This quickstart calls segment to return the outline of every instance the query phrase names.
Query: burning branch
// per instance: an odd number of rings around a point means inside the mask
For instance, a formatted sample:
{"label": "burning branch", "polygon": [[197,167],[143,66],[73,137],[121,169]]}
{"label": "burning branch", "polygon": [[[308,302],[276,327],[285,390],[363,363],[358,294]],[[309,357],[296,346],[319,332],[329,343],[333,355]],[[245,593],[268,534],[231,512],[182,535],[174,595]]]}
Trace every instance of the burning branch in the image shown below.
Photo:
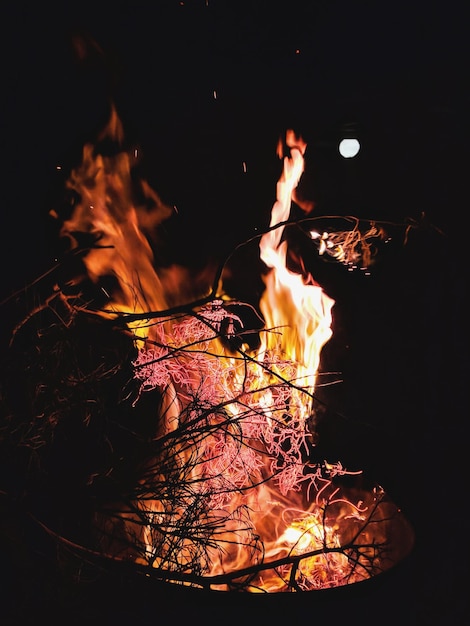
{"label": "burning branch", "polygon": [[[151,577],[208,588],[262,591],[310,590],[354,582],[374,575],[384,566],[390,525],[386,519],[392,506],[380,493],[370,505],[353,505],[354,499],[342,492],[341,478],[354,476],[337,464],[326,463],[320,466],[309,463],[312,444],[304,416],[304,397],[311,411],[312,390],[298,385],[295,363],[261,352],[257,358],[241,349],[222,354],[219,344],[244,335],[243,319],[219,300],[190,316],[176,315],[171,321],[173,333],[158,337],[139,348],[143,340],[105,319],[86,313],[81,302],[56,294],[38,316],[51,322],[38,330],[39,319],[31,318],[13,342],[10,355],[13,379],[25,367],[32,375],[32,402],[27,414],[37,416],[30,420],[11,413],[7,439],[19,449],[29,449],[41,473],[64,471],[52,463],[72,427],[88,449],[90,438],[107,450],[106,458],[93,458],[95,466],[77,465],[86,474],[75,478],[79,485],[86,484],[87,511],[95,501],[86,544],[75,543],[85,559],[96,553],[112,562],[131,561],[151,570]],[[152,433],[136,430],[140,408],[146,395],[158,398]],[[102,385],[118,379],[126,392],[113,400],[108,407],[102,406]],[[103,335],[120,348],[112,351],[103,363]],[[68,541],[75,530],[63,528],[54,532]],[[89,333],[86,354],[81,354],[77,347]],[[75,487],[69,476],[67,487],[72,495]],[[36,345],[32,355],[21,347]],[[259,529],[270,519],[261,539]],[[337,529],[341,518],[344,537]],[[47,379],[43,371],[52,363]]]}

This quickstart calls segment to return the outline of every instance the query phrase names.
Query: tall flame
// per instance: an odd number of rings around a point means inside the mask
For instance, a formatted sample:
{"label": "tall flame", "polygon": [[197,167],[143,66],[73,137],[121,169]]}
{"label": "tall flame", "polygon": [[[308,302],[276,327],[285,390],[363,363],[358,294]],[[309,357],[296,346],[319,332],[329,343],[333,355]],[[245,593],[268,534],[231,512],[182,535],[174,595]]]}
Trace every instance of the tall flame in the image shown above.
{"label": "tall flame", "polygon": [[313,393],[316,374],[319,366],[321,350],[332,334],[331,327],[332,319],[331,312],[334,302],[310,276],[310,282],[305,282],[302,276],[289,270],[287,266],[287,241],[281,241],[283,228],[278,225],[286,222],[289,218],[293,196],[304,169],[304,153],[307,146],[300,137],[296,137],[293,131],[288,131],[286,135],[286,144],[290,151],[290,156],[284,156],[284,165],[281,177],[277,184],[277,197],[271,213],[270,230],[260,240],[260,258],[271,270],[265,278],[266,288],[260,302],[260,308],[268,327],[278,328],[280,333],[267,335],[266,349],[274,351],[296,364],[298,371],[297,384]]}
{"label": "tall flame", "polygon": [[146,181],[140,181],[140,197],[138,202],[131,177],[132,155],[118,148],[123,140],[123,128],[114,106],[108,124],[99,137],[98,142],[111,141],[117,144],[118,150],[107,155],[100,153],[93,144],[84,145],[81,164],[72,171],[67,183],[68,190],[75,193],[79,201],[75,204],[72,214],[62,223],[61,236],[69,238],[72,247],[84,246],[88,248],[84,263],[90,279],[97,282],[104,277],[113,277],[115,281],[111,302],[114,310],[129,311],[161,310],[167,307],[165,292],[161,281],[155,270],[154,257],[147,233],[151,232],[171,215],[172,209],[164,204]]}

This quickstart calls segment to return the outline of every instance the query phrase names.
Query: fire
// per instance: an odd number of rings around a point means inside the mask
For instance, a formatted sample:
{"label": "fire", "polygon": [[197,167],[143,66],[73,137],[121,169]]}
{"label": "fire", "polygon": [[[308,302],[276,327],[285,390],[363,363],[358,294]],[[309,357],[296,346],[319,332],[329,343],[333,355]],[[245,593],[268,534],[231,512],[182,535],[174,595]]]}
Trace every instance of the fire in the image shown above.
{"label": "fire", "polygon": [[[349,472],[338,462],[310,463],[313,441],[310,424],[322,348],[331,337],[333,301],[314,280],[287,268],[288,242],[282,237],[304,168],[305,142],[290,129],[278,150],[284,162],[269,227],[259,240],[260,259],[266,268],[265,289],[257,307],[232,300],[224,289],[223,274],[213,290],[207,284],[195,301],[185,299],[186,269],[177,266],[164,271],[156,267],[152,245],[159,226],[173,212],[145,182],[141,182],[138,195],[132,187],[132,155],[122,150],[104,156],[95,146],[85,145],[82,163],[71,172],[67,185],[78,197],[70,216],[62,224],[60,235],[82,250],[85,273],[101,294],[102,305],[89,308],[94,314],[126,323],[135,344],[134,375],[140,389],[133,403],[137,406],[146,392],[157,393],[158,401],[149,421],[156,424],[132,501],[110,503],[96,514],[97,541],[109,558],[129,559],[167,581],[219,590],[244,590],[254,592],[306,591],[358,582],[389,568],[409,550],[409,530],[398,510],[379,487],[347,486],[360,472]],[[123,131],[115,109],[100,141],[110,139],[119,146]],[[247,312],[260,321],[257,328],[246,327]]]}
{"label": "fire", "polygon": [[[85,247],[88,253],[82,257],[88,277],[97,284],[105,276],[112,276],[115,280],[111,303],[114,311],[128,311],[130,306],[135,311],[166,309],[165,291],[161,280],[154,269],[153,254],[148,235],[162,222],[170,216],[172,209],[165,205],[145,181],[140,181],[139,202],[135,199],[135,191],[131,180],[132,156],[124,151],[107,155],[101,154],[92,144],[86,144],[83,150],[82,163],[71,174],[66,184],[67,189],[79,198],[70,217],[63,222],[60,235],[69,239],[72,247]],[[123,140],[123,129],[116,111],[113,107],[107,127],[98,139],[98,144],[110,138],[119,143]]]}
{"label": "fire", "polygon": [[[287,269],[287,241],[281,241],[283,229],[277,226],[289,219],[293,195],[302,174],[304,165],[303,158],[306,144],[291,131],[286,133],[286,144],[290,151],[290,157],[284,157],[284,166],[282,175],[277,185],[277,198],[272,210],[270,225],[273,229],[264,235],[260,241],[260,257],[268,267],[273,270],[266,275],[266,289],[261,299],[260,308],[268,328],[280,328],[280,334],[266,334],[266,351],[279,354],[296,365],[298,377],[295,382],[304,390],[310,390],[313,394],[316,374],[318,370],[321,349],[331,336],[331,310],[334,303],[312,279],[307,283],[301,275]],[[305,402],[305,407],[308,418],[309,405]]]}

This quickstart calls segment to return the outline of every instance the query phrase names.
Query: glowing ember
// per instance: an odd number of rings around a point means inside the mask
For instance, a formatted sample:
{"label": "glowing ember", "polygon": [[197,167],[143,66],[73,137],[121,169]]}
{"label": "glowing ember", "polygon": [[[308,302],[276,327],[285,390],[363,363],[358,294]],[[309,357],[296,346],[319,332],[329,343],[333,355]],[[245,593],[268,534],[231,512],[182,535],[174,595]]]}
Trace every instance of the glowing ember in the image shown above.
{"label": "glowing ember", "polygon": [[[322,348],[331,336],[333,301],[310,275],[304,276],[287,268],[288,242],[282,237],[304,166],[305,143],[290,130],[278,149],[284,163],[268,230],[259,238],[260,259],[265,267],[265,288],[258,307],[232,300],[224,290],[223,271],[215,289],[206,288],[195,301],[187,300],[189,275],[182,267],[156,268],[151,246],[157,227],[173,213],[144,182],[135,195],[131,175],[132,156],[122,151],[104,157],[94,146],[85,145],[82,164],[72,172],[67,185],[79,198],[60,231],[82,255],[86,276],[101,292],[102,304],[81,306],[80,310],[123,324],[134,340],[135,353],[131,363],[139,391],[132,403],[136,408],[150,391],[156,401],[148,423],[155,424],[131,495],[102,507],[95,515],[96,546],[109,559],[129,559],[158,579],[210,589],[261,592],[307,591],[360,582],[392,566],[410,551],[412,533],[400,512],[380,487],[364,488],[359,472],[349,472],[338,462],[311,463],[313,401]],[[332,234],[311,233],[312,244],[342,262],[352,262],[352,245]],[[119,144],[123,134],[115,110],[103,136]],[[64,302],[74,311],[74,300],[62,295]],[[247,326],[246,319],[257,319],[258,327]]]}

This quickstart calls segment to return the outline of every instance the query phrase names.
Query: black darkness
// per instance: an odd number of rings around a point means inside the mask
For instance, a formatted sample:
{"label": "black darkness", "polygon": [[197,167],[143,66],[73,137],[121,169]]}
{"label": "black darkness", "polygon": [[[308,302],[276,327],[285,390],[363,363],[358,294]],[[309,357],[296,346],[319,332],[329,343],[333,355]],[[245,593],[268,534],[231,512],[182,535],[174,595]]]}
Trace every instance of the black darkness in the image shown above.
{"label": "black darkness", "polygon": [[[165,253],[184,263],[200,265],[213,256],[217,258],[267,224],[280,168],[275,152],[278,138],[291,127],[308,141],[304,192],[320,215],[347,215],[415,225],[405,246],[400,238],[404,229],[393,228],[394,241],[380,253],[370,277],[347,272],[341,265],[318,266],[318,279],[336,300],[334,336],[325,350],[325,368],[342,371],[344,385],[324,392],[336,416],[323,429],[339,460],[362,463],[402,507],[416,531],[416,546],[410,558],[379,580],[331,593],[279,598],[193,596],[151,586],[134,588],[117,579],[106,589],[63,600],[45,583],[41,572],[14,572],[8,558],[4,562],[0,601],[11,614],[11,624],[25,624],[29,615],[59,616],[68,623],[166,623],[169,618],[194,624],[221,623],[286,624],[307,622],[457,626],[470,620],[465,581],[468,576],[464,466],[467,410],[463,384],[469,354],[465,347],[464,300],[467,291],[466,250],[469,78],[469,46],[464,2],[374,2],[341,0],[222,2],[218,0],[179,1],[54,5],[17,3],[1,10],[1,136],[3,157],[1,199],[1,300],[49,269],[60,250],[48,217],[49,208],[59,206],[65,173],[80,155],[83,142],[93,141],[108,119],[110,103],[114,101],[129,143],[140,147],[142,170],[154,189],[179,211]],[[356,159],[342,160],[335,146],[344,129],[353,127],[364,146]],[[238,287],[242,295],[252,277],[246,276]]]}

